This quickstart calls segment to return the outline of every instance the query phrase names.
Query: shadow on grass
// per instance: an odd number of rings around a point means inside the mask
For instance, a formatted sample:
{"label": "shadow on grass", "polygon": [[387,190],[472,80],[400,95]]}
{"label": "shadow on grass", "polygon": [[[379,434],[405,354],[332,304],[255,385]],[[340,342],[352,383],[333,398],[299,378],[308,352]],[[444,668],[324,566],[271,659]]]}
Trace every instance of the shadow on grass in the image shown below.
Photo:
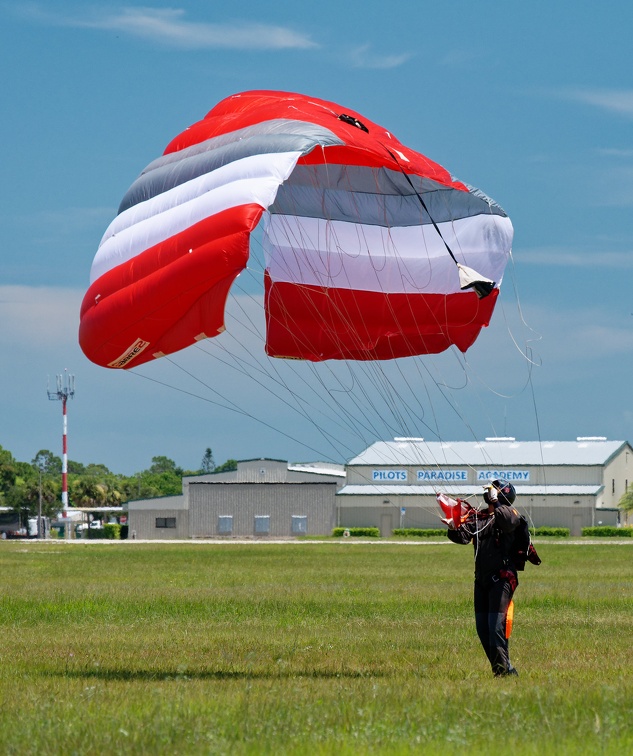
{"label": "shadow on grass", "polygon": [[389,677],[388,673],[381,671],[339,670],[282,670],[235,670],[219,669],[197,670],[184,669],[164,670],[138,669],[113,669],[95,668],[97,669],[51,670],[42,671],[42,676],[47,677],[93,680],[142,682],[196,680],[260,680],[308,678],[321,679],[352,679]]}

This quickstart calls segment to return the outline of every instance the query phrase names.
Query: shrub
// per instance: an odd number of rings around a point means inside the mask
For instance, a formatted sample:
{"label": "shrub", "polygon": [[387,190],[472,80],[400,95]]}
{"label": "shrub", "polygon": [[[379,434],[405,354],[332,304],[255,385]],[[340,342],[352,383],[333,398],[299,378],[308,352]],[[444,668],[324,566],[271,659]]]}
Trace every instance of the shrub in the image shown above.
{"label": "shrub", "polygon": [[582,529],[582,537],[633,537],[633,527],[624,527],[620,528],[613,526],[597,526],[593,527],[586,527]]}
{"label": "shrub", "polygon": [[335,537],[343,537],[346,530],[353,537],[380,537],[380,530],[376,527],[337,527],[333,529],[332,535]]}
{"label": "shrub", "polygon": [[543,526],[534,529],[530,531],[533,537],[569,537],[570,533],[570,529],[561,527],[553,527]]}
{"label": "shrub", "polygon": [[121,526],[117,523],[109,523],[105,524],[103,529],[105,532],[105,538],[111,540],[120,540],[121,534],[120,536]]}
{"label": "shrub", "polygon": [[397,528],[392,531],[394,536],[429,538],[444,537],[446,534],[446,528]]}
{"label": "shrub", "polygon": [[113,523],[109,523],[100,528],[89,528],[87,531],[89,539],[96,539],[119,540],[121,527],[119,524]]}

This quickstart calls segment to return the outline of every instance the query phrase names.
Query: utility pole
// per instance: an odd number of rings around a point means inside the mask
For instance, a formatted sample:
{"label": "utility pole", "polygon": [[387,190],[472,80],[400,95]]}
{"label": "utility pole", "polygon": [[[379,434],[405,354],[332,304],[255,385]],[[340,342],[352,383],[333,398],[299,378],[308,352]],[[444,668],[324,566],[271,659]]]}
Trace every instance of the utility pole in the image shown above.
{"label": "utility pole", "polygon": [[[68,514],[68,482],[67,478],[68,470],[67,437],[67,400],[73,397],[75,392],[75,386],[74,375],[69,375],[66,369],[63,375],[56,375],[56,391],[47,390],[49,400],[60,400],[62,403],[63,425],[62,448],[63,453],[62,458],[62,514],[63,518],[67,518]],[[65,523],[65,537],[70,538],[70,523]]]}
{"label": "utility pole", "polygon": [[39,478],[39,488],[38,511],[38,519],[37,538],[40,539],[44,536],[43,532],[42,523],[42,471],[41,466],[38,466]]}

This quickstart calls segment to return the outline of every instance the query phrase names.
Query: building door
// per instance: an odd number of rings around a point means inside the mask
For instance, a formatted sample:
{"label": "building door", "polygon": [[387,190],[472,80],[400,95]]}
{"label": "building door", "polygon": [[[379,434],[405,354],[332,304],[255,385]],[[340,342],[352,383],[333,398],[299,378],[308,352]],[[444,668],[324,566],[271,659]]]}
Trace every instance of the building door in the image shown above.
{"label": "building door", "polygon": [[573,513],[572,518],[572,522],[571,537],[580,537],[582,533],[582,513]]}
{"label": "building door", "polygon": [[381,513],[381,524],[380,529],[382,537],[391,537],[392,533],[392,513]]}

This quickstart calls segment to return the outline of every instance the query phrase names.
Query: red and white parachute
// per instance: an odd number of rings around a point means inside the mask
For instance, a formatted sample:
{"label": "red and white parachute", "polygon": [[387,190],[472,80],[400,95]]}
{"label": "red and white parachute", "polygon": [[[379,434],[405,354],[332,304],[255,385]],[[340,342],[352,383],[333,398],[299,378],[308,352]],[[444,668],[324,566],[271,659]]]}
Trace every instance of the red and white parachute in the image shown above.
{"label": "red and white parachute", "polygon": [[264,217],[266,351],[270,356],[318,361],[330,359],[377,360],[440,352],[452,345],[465,352],[489,323],[512,242],[513,228],[505,212],[487,196],[451,176],[444,168],[405,146],[388,131],[347,108],[303,95],[269,91],[254,91],[230,96],[171,142],[162,156],[150,164],[130,187],[92,262],[91,284],[82,303],[79,341],[91,361],[109,368],[131,368],[223,332],[225,302],[232,283],[248,262],[250,234]]}

